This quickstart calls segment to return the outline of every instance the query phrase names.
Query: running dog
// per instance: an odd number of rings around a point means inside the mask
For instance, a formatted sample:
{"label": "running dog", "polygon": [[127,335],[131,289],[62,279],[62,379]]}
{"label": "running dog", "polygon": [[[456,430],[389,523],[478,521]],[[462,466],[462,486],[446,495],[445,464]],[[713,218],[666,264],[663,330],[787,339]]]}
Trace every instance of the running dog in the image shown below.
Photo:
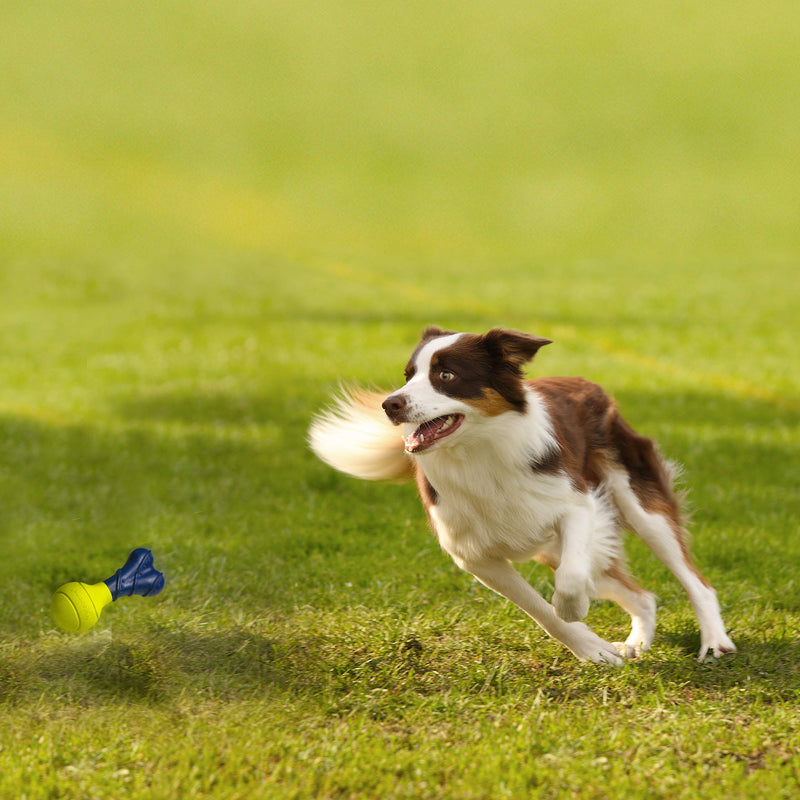
{"label": "running dog", "polygon": [[[338,470],[365,479],[416,480],[421,499],[440,545],[460,567],[491,589],[512,601],[581,660],[617,665],[651,648],[656,628],[656,597],[638,586],[628,571],[623,546],[624,528],[634,531],[673,573],[687,593],[702,632],[699,660],[737,650],[726,632],[715,591],[694,564],[689,553],[679,497],[673,487],[675,467],[661,456],[653,441],[637,434],[622,418],[613,400],[597,385],[581,378],[553,377],[526,380],[522,368],[550,340],[496,327],[484,335],[451,332],[432,326],[425,331],[405,369],[406,385],[388,395],[358,390],[342,393],[333,407],[317,416],[310,429],[310,446],[320,458]],[[631,631],[625,643],[607,643],[582,622],[594,597],[616,601],[631,616]],[[512,566],[533,558],[553,569],[555,588],[551,606]]]}

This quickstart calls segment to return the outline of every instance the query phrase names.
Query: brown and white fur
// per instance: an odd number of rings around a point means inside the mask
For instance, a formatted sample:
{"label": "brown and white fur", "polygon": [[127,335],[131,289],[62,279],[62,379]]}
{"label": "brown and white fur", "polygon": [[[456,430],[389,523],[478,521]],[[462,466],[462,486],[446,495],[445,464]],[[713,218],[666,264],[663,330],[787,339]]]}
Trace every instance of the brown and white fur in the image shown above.
{"label": "brown and white fur", "polygon": [[[635,531],[682,584],[696,613],[701,633],[700,660],[711,652],[717,657],[736,651],[721,618],[716,593],[691,560],[678,497],[673,490],[673,466],[661,457],[652,441],[639,435],[621,418],[616,406],[598,385],[580,378],[524,379],[522,368],[548,340],[511,330],[494,329],[483,335],[451,332],[428,327],[406,367],[406,385],[387,396],[372,392],[346,392],[333,408],[317,417],[310,428],[310,443],[317,456],[337,469],[364,479],[402,479],[415,477],[421,498],[438,541],[458,565],[493,590],[511,600],[581,659],[617,665],[651,648],[656,626],[656,597],[639,587],[627,571],[623,543],[623,527]],[[623,644],[608,644],[582,622],[594,597],[613,600],[632,616],[631,633]],[[511,565],[533,559],[554,569],[555,591],[550,605]],[[403,425],[404,437],[399,436],[394,426]]]}

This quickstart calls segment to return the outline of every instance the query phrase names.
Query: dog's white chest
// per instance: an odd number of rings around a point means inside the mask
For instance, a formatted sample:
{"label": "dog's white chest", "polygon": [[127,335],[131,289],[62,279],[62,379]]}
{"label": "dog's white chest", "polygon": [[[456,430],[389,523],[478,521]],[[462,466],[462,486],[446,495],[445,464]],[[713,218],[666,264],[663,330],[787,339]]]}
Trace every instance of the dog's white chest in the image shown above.
{"label": "dog's white chest", "polygon": [[506,469],[498,470],[496,465],[477,465],[466,462],[462,470],[454,470],[452,464],[446,469],[438,469],[434,462],[424,471],[437,493],[437,502],[428,509],[441,545],[452,557],[466,561],[500,557],[516,561],[525,561],[542,551],[553,540],[558,519],[562,515],[570,493],[568,482],[560,476],[536,476],[529,470]]}

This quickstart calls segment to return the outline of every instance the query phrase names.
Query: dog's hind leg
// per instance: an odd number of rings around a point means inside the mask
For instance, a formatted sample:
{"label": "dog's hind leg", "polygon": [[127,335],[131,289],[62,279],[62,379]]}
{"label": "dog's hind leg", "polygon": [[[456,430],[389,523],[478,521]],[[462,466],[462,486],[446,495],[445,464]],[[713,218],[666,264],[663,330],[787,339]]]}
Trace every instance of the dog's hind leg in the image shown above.
{"label": "dog's hind leg", "polygon": [[631,616],[631,631],[629,636],[619,648],[624,653],[626,658],[633,658],[650,649],[655,634],[656,624],[656,601],[654,595],[638,586],[634,580],[621,565],[615,564],[604,573],[596,582],[597,596],[615,602]]}
{"label": "dog's hind leg", "polygon": [[534,620],[549,634],[559,640],[581,660],[588,660],[600,664],[622,665],[622,660],[614,645],[601,639],[582,622],[566,622],[557,615],[554,609],[520,574],[508,561],[501,559],[474,561],[466,561],[455,558],[456,563],[463,569],[471,573],[484,585],[513,602]]}
{"label": "dog's hind leg", "polygon": [[635,531],[654,553],[672,572],[686,591],[699,623],[701,634],[701,647],[698,658],[702,661],[710,650],[716,658],[736,651],[736,647],[727,634],[721,615],[716,593],[691,559],[686,541],[688,535],[669,504],[662,503],[663,512],[646,510],[635,494],[626,475],[620,473],[610,482],[614,499],[626,526]]}

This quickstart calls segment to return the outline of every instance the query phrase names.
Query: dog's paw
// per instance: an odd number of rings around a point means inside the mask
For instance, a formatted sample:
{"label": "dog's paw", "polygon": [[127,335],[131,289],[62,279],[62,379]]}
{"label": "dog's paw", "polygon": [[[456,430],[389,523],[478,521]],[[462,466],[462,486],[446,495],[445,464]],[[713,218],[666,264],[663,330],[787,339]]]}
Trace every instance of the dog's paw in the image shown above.
{"label": "dog's paw", "polygon": [[640,656],[645,649],[640,646],[631,644],[627,642],[614,642],[613,644],[621,658],[626,661],[634,660]]}
{"label": "dog's paw", "polygon": [[588,613],[590,604],[589,596],[584,592],[577,592],[569,593],[556,590],[553,596],[552,602],[556,613],[561,619],[567,622],[575,622],[584,619]]}
{"label": "dog's paw", "polygon": [[649,650],[654,639],[656,627],[656,607],[655,598],[648,594],[643,594],[641,598],[641,604],[637,615],[632,617],[631,631],[624,644],[629,652],[633,653],[630,658],[638,657]]}
{"label": "dog's paw", "polygon": [[635,621],[631,633],[624,643],[618,643],[618,649],[623,648],[627,658],[632,659],[636,658],[649,651],[654,637],[655,625],[653,620],[653,624],[649,625],[646,629]]}
{"label": "dog's paw", "polygon": [[707,642],[702,642],[702,646],[698,656],[698,662],[704,662],[709,655],[714,655],[712,656],[717,659],[729,654],[733,654],[737,652],[736,646],[733,642],[725,633]]}
{"label": "dog's paw", "polygon": [[615,645],[602,639],[582,623],[573,623],[573,634],[576,634],[568,646],[573,653],[581,660],[590,661],[594,663],[615,666],[621,666],[625,661]]}
{"label": "dog's paw", "polygon": [[615,642],[616,647],[626,660],[632,660],[641,656],[646,652],[650,650],[650,644],[637,639],[633,640],[629,639],[624,642]]}

